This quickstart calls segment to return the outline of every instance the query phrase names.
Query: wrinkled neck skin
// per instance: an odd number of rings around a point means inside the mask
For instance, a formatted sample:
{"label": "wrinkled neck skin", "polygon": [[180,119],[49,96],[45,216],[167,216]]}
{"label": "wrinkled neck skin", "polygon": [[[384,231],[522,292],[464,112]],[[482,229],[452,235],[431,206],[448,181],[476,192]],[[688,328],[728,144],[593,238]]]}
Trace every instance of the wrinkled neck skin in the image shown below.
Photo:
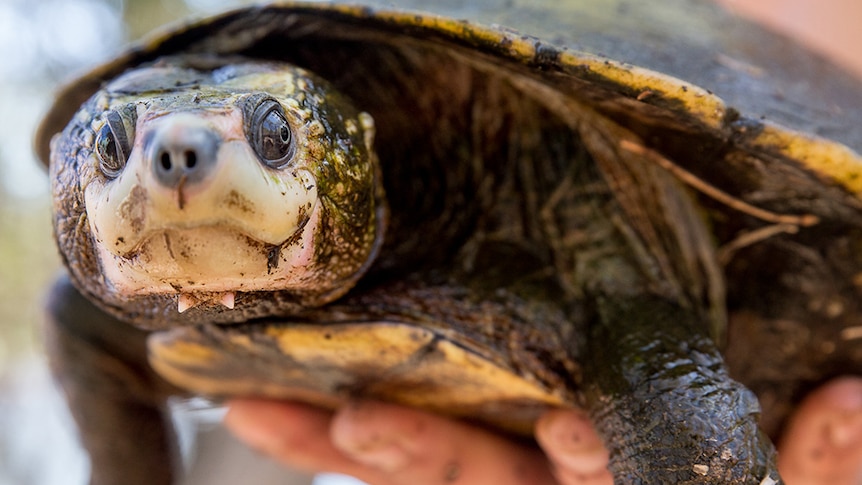
{"label": "wrinkled neck skin", "polygon": [[327,303],[350,289],[373,259],[383,235],[385,212],[373,144],[374,128],[372,117],[355,109],[327,84],[301,69],[274,63],[242,63],[223,66],[208,59],[171,58],[123,74],[91,98],[53,144],[51,171],[55,201],[55,226],[60,247],[78,287],[120,317],[151,329],[196,321],[235,322]]}

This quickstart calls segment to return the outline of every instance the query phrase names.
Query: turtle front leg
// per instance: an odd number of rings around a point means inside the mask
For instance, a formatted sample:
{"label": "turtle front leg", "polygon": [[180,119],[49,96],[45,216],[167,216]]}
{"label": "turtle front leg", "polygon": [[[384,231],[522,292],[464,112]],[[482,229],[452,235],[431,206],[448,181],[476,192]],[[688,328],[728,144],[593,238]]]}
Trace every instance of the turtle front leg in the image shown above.
{"label": "turtle front leg", "polygon": [[779,484],[774,447],[767,436],[758,429],[759,405],[754,394],[739,383],[730,379],[718,349],[693,311],[657,298],[644,297],[628,299],[599,299],[598,304],[598,322],[593,327],[589,338],[585,375],[589,380],[586,389],[591,415],[611,454],[610,469],[617,484]]}
{"label": "turtle front leg", "polygon": [[174,482],[177,456],[172,428],[164,410],[165,400],[171,389],[148,368],[145,341],[147,333],[115,319],[96,308],[73,287],[65,275],[53,287],[49,297],[46,339],[53,375],[65,392],[68,404],[79,429],[81,440],[91,459],[91,485],[168,485]]}

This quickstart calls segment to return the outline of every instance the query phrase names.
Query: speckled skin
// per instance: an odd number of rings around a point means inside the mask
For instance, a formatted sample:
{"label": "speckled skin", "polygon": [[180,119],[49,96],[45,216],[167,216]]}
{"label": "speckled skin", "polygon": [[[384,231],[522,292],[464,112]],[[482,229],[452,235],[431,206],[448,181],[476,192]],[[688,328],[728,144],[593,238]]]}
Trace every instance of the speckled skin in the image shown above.
{"label": "speckled skin", "polygon": [[[162,328],[183,324],[245,321],[260,316],[283,315],[327,303],[348,291],[368,267],[383,238],[386,210],[375,154],[370,149],[374,126],[363,127],[360,114],[322,80],[295,68],[282,74],[275,65],[234,63],[223,69],[223,62],[205,58],[177,58],[122,77],[107,86],[85,103],[53,146],[52,185],[56,207],[54,223],[60,249],[78,287],[110,312],[146,328]],[[199,116],[231,109],[242,114],[231,131],[218,131],[221,143],[248,144],[249,105],[262,96],[273,96],[289,107],[298,150],[289,166],[279,169],[263,169],[258,181],[245,183],[245,196],[232,188],[229,199],[201,202],[215,206],[195,208],[196,198],[203,198],[187,183],[185,199],[172,217],[175,222],[159,222],[167,216],[152,203],[158,189],[147,176],[156,160],[147,160],[155,124],[168,114],[186,111]],[[259,273],[232,276],[241,281],[235,288],[235,307],[229,310],[212,301],[179,313],[177,309],[180,293],[206,298],[211,291],[205,280],[211,268],[201,268],[202,276],[184,275],[176,278],[141,282],[142,289],[131,291],[112,278],[108,266],[143,265],[143,271],[160,256],[147,241],[162,238],[162,230],[185,229],[184,233],[173,232],[167,252],[204,251],[215,235],[208,233],[199,241],[185,242],[201,223],[204,229],[219,210],[239,221],[245,227],[236,238],[237,254],[221,253],[212,258],[258,260]],[[299,189],[313,189],[312,200],[301,205],[297,214],[283,218],[298,219],[297,226],[307,225],[308,235],[288,234],[269,244],[254,233],[255,224],[263,225],[257,231],[266,231],[270,213],[279,211],[279,207],[250,203],[261,192],[271,191],[291,205],[281,184],[266,180],[295,175],[300,170],[310,174]],[[94,149],[98,131],[105,123],[105,112],[138,111],[131,124],[136,132],[133,159],[119,176],[108,176],[99,169],[99,159]],[[310,253],[300,265],[284,260],[284,255],[293,249]],[[124,177],[134,179],[124,191],[107,192]],[[222,166],[241,164],[238,158],[222,160]],[[262,165],[249,152],[250,166]],[[99,251],[100,246],[111,248],[117,255]],[[253,277],[263,281],[245,286]],[[98,224],[107,221],[100,232]]]}
{"label": "speckled skin", "polygon": [[[271,6],[225,14],[147,41],[70,86],[46,120],[38,145],[44,155],[48,140],[102,83],[129,68],[179,51],[273,59],[304,66],[324,78],[374,118],[377,129],[375,147],[391,213],[379,255],[351,292],[324,306],[301,305],[279,293],[260,301],[259,312],[289,316],[246,322],[246,313],[215,312],[211,319],[234,318],[241,325],[180,327],[151,340],[151,347],[206,349],[186,355],[183,386],[219,394],[219,382],[254,382],[253,393],[289,398],[290,383],[266,378],[286,369],[310,374],[332,406],[344,398],[389,396],[396,401],[493,422],[486,408],[410,401],[357,368],[313,378],[320,368],[297,363],[279,343],[280,328],[318,324],[325,339],[327,325],[395,323],[425,329],[436,336],[420,355],[433,362],[443,340],[529,381],[571,406],[587,408],[611,452],[611,469],[617,483],[760,483],[768,476],[777,481],[772,444],[758,426],[774,437],[794,402],[809,388],[836,374],[862,374],[862,348],[852,330],[862,325],[862,204],[859,199],[862,161],[851,149],[775,126],[770,121],[833,137],[859,150],[860,83],[782,40],[734,21],[701,1],[668,2],[548,3],[538,10],[480,2],[461,12],[447,2],[432,5],[454,16],[512,23],[543,35],[542,39],[435,17],[349,7]],[[123,440],[108,430],[138,421],[109,403],[129,401],[152,410],[172,390],[143,370],[132,372],[135,391],[94,391],[117,377],[111,359],[83,365],[63,358],[57,365],[86,436]],[[131,310],[101,305],[121,319],[112,321],[65,284],[58,285],[53,302],[54,347],[63,350],[85,344],[133,366],[134,354],[101,334],[124,320],[159,328],[178,324],[169,306]],[[135,449],[90,449],[96,476],[108,477],[136,457]],[[701,83],[701,87],[625,64],[553,46],[549,41],[613,54]],[[72,200],[58,207],[61,240],[83,228],[71,214],[82,209]],[[72,158],[55,157],[53,170],[73,189],[78,181],[65,168],[78,152],[67,148]],[[169,456],[164,436],[147,444],[146,460]],[[144,471],[142,476],[94,479],[94,483],[155,483]],[[86,415],[102,405],[116,412],[111,427]],[[71,266],[85,264],[91,256],[75,249],[65,254]],[[440,392],[433,379],[421,385],[428,397]],[[534,416],[543,406],[506,408]],[[72,317],[63,311],[69,301],[81,309]],[[734,103],[728,108],[712,91]],[[99,285],[88,277],[78,285]]]}

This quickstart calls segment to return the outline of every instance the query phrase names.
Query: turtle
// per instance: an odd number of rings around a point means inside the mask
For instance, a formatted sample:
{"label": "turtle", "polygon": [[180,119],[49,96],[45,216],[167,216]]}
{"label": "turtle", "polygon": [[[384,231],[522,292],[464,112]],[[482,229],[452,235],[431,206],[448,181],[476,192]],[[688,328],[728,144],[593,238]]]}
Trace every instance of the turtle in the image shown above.
{"label": "turtle", "polygon": [[336,407],[352,399],[382,399],[470,420],[516,436],[530,435],[532,423],[549,407],[586,409],[611,453],[609,466],[616,483],[780,484],[772,443],[789,411],[807,390],[833,376],[862,373],[862,129],[862,85],[847,73],[790,41],[736,18],[707,1],[494,1],[422,3],[404,0],[393,6],[279,3],[241,8],[171,26],[148,37],[60,89],[36,136],[36,148],[52,179],[55,238],[68,271],[50,291],[46,333],[55,375],[62,385],[92,462],[92,484],[167,484],[176,478],[173,436],[163,411],[169,396],[259,396]]}

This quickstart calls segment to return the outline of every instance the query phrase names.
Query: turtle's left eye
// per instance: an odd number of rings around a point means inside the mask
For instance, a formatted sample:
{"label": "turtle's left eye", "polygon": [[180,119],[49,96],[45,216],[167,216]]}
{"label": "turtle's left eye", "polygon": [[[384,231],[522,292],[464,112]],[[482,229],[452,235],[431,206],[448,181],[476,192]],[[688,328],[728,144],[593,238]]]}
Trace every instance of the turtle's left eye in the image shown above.
{"label": "turtle's left eye", "polygon": [[125,166],[131,150],[131,141],[127,133],[125,125],[121,116],[117,111],[110,111],[105,116],[106,122],[99,131],[97,135],[95,149],[99,162],[99,168],[108,178],[116,178],[122,171]]}
{"label": "turtle's left eye", "polygon": [[252,116],[250,139],[254,149],[263,162],[271,168],[282,168],[288,164],[293,154],[293,137],[283,109],[279,103],[272,99],[266,99],[256,107]]}

